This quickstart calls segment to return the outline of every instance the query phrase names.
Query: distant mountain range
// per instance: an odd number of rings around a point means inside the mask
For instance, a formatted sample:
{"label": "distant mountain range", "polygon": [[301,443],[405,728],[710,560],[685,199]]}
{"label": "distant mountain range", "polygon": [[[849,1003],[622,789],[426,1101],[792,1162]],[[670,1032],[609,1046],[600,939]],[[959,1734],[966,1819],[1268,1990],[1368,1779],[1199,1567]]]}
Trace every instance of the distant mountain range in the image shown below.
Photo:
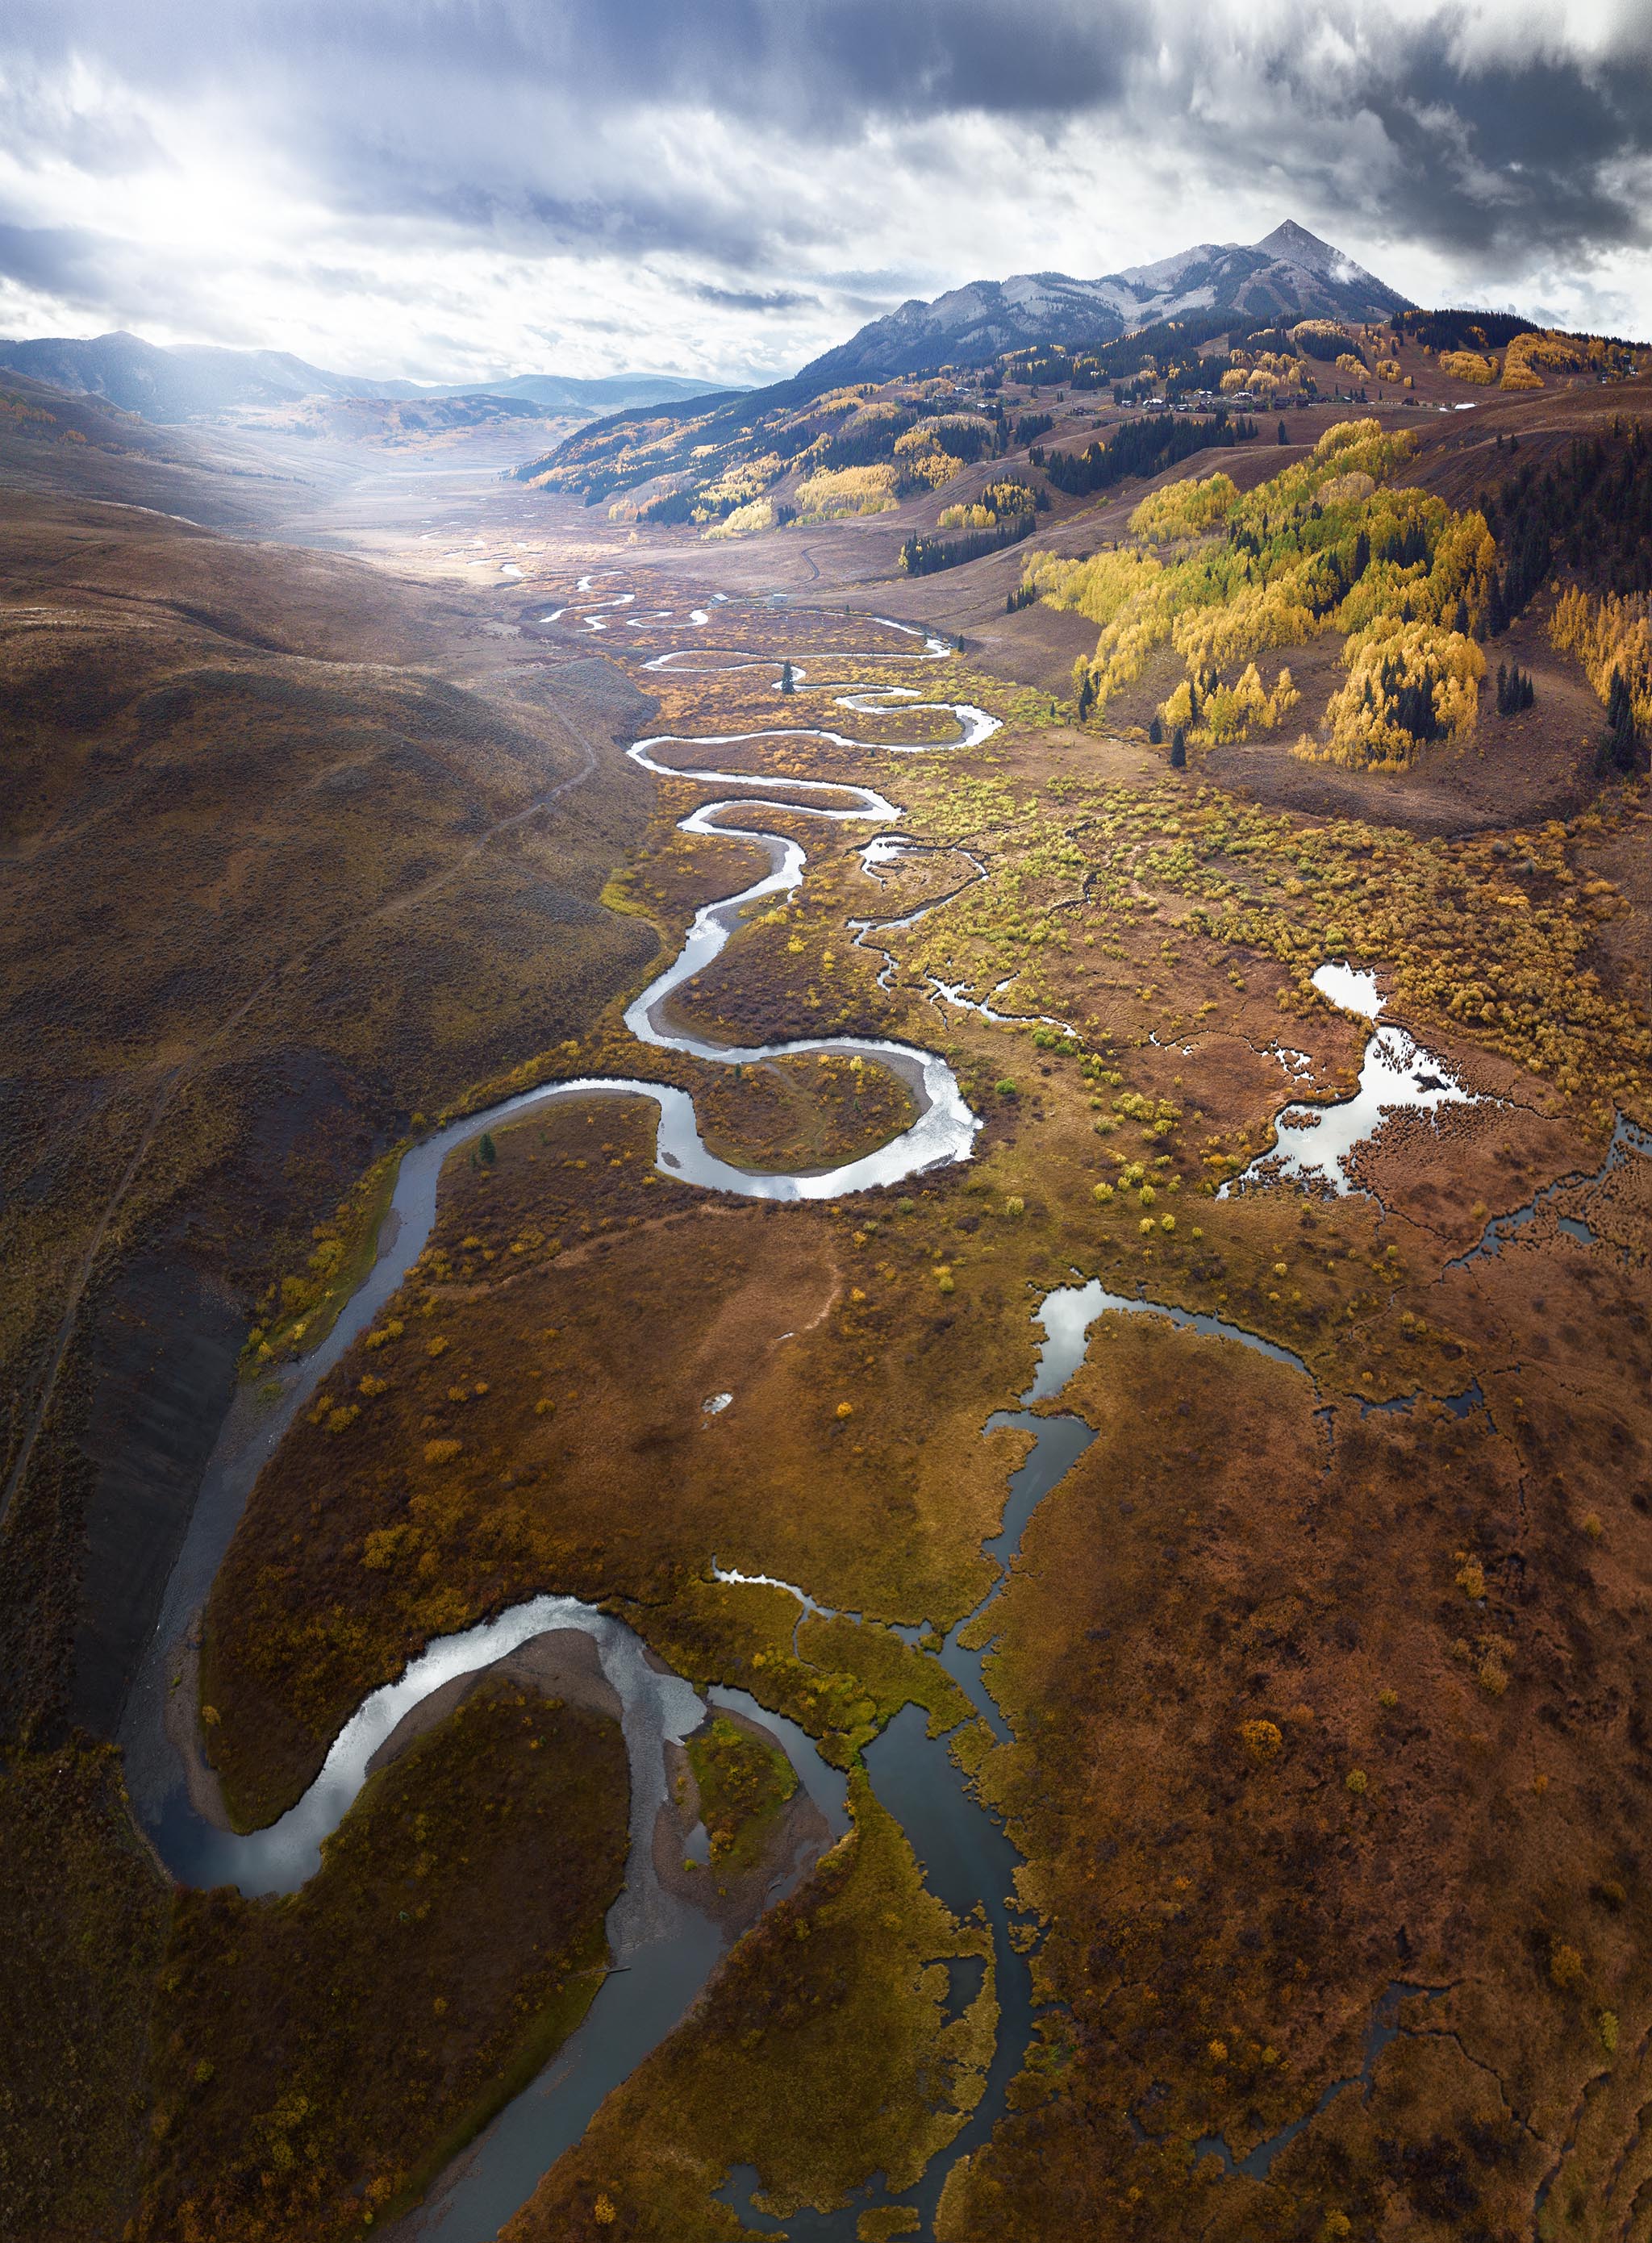
{"label": "distant mountain range", "polygon": [[1297,223],[1289,220],[1254,246],[1204,244],[1177,255],[1089,281],[1049,272],[973,282],[928,302],[913,299],[806,366],[800,376],[818,390],[838,383],[930,371],[938,366],[981,364],[1003,352],[1048,343],[1070,347],[1106,344],[1139,328],[1187,313],[1232,311],[1258,323],[1320,316],[1355,322],[1387,320],[1409,306],[1409,300]]}
{"label": "distant mountain range", "polygon": [[590,381],[540,374],[448,385],[332,373],[283,352],[198,345],[160,347],[125,332],[90,338],[0,341],[0,368],[107,401],[158,424],[298,404],[300,401],[490,399],[588,420],[657,406],[687,413],[747,395],[755,403],[778,405],[846,383],[985,363],[1004,352],[1041,345],[1096,348],[1171,317],[1227,313],[1253,327],[1318,316],[1355,322],[1386,320],[1408,306],[1408,300],[1300,226],[1288,220],[1256,245],[1203,245],[1170,258],[1090,280],[1048,273],[972,282],[927,302],[913,299],[813,361],[786,383],[745,394],[679,377],[628,373]]}
{"label": "distant mountain range", "polygon": [[34,378],[68,392],[99,397],[156,423],[174,423],[247,408],[270,408],[311,398],[410,400],[482,396],[522,401],[547,413],[600,414],[701,395],[714,386],[678,377],[626,374],[591,380],[533,374],[444,385],[334,374],[283,352],[197,346],[158,347],[123,331],[89,339],[43,339],[0,341],[0,368]]}

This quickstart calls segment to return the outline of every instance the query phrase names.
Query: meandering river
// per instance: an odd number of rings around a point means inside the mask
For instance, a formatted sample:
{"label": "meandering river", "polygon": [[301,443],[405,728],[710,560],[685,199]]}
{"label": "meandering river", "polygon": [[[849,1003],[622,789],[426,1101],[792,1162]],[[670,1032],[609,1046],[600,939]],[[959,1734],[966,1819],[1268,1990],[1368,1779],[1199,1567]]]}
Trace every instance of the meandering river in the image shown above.
{"label": "meandering river", "polygon": [[[408,1711],[435,1689],[549,1631],[572,1627],[594,1637],[603,1673],[619,1696],[630,1774],[630,1842],[625,1885],[607,1926],[616,1963],[583,2022],[549,2066],[461,2159],[401,2232],[454,2243],[487,2243],[617,2086],[685,2013],[723,1951],[717,1929],[660,1885],[651,1863],[655,1821],[665,1799],[664,1748],[695,1728],[705,1711],[700,1692],[658,1667],[624,1623],[571,1598],[541,1595],[429,1647],[351,1716],[303,1798],[268,1829],[239,1835],[219,1827],[192,1806],[165,1722],[179,1652],[206,1598],[258,1473],[320,1384],[399,1287],[431,1234],[442,1165],[455,1148],[552,1101],[608,1095],[651,1099],[659,1110],[655,1156],[662,1170],[708,1189],[773,1200],[828,1199],[968,1157],[979,1124],[941,1057],[901,1042],[844,1036],[736,1048],[705,1041],[669,1021],[667,1000],[718,955],[750,905],[798,887],[806,852],[759,822],[765,810],[888,829],[901,808],[873,787],[792,778],[756,778],[699,761],[706,751],[753,741],[813,739],[877,754],[941,753],[988,738],[996,721],[968,703],[920,702],[911,690],[858,688],[838,699],[852,715],[914,704],[944,718],[944,737],[897,745],[801,725],[698,739],[664,735],[638,740],[628,751],[641,766],[717,791],[680,822],[684,831],[746,838],[768,854],[765,877],[698,913],[678,953],[628,1007],[624,1022],[638,1042],[726,1065],[822,1051],[863,1055],[902,1075],[918,1103],[914,1123],[881,1149],[819,1174],[758,1175],[715,1157],[702,1142],[691,1093],[626,1076],[546,1083],[450,1124],[403,1158],[372,1269],[314,1352],[236,1398],[214,1451],[122,1729],[137,1809],[172,1872],[190,1883],[233,1883],[249,1895],[293,1890],[315,1872],[321,1842],[351,1809],[374,1754]],[[989,2133],[1027,2049],[1034,2021],[1028,1968],[1012,1940],[1006,1903],[1018,1857],[918,1709],[909,1706],[866,1750],[875,1793],[904,1827],[936,1893],[961,1916],[981,1907],[992,1930],[1001,2029],[982,2098],[954,2143],[900,2200],[919,2205],[927,2233],[947,2170]],[[1081,1419],[1031,1410],[1059,1394],[1082,1357],[1090,1325],[1105,1312],[1161,1314],[1306,1371],[1300,1359],[1237,1328],[1109,1292],[1095,1283],[1055,1290],[1034,1311],[1046,1333],[1036,1376],[1017,1410],[988,1420],[1025,1429],[1033,1446],[1011,1481],[1001,1532],[986,1546],[1001,1571],[983,1605],[949,1633],[940,1657],[998,1737],[1008,1732],[981,1678],[984,1651],[960,1640],[1000,1591],[1031,1512],[1096,1437]],[[834,1835],[846,1829],[844,1779],[826,1765],[804,1732],[734,1692],[711,1690],[712,1701],[744,1708],[780,1739]],[[709,650],[659,656],[651,666],[708,674],[765,663],[781,676],[782,657]],[[850,2238],[872,2194],[844,2213],[788,2219],[794,2237]],[[623,592],[568,603],[570,628],[602,629],[632,597]],[[728,2188],[751,2225],[769,2225],[746,2205],[752,2176],[736,2173]],[[877,659],[938,660],[950,650],[929,638],[920,653],[876,652]],[[854,922],[864,936],[921,915]]]}

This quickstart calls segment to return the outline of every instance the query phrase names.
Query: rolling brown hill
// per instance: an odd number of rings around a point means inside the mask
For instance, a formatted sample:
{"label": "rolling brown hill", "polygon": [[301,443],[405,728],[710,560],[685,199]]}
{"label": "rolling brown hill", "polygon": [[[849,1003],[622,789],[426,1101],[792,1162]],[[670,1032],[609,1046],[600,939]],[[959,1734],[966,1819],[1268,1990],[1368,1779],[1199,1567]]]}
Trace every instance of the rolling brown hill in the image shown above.
{"label": "rolling brown hill", "polygon": [[[54,419],[0,437],[0,472],[13,482],[0,539],[0,677],[8,711],[8,785],[0,825],[0,953],[10,1058],[0,1135],[5,1243],[0,1332],[8,1397],[3,1487],[8,1724],[47,1735],[67,1718],[107,1731],[152,1614],[259,1291],[273,1269],[303,1266],[311,1232],[377,1150],[480,1075],[582,1025],[648,953],[652,936],[599,905],[604,874],[649,807],[650,784],[617,758],[615,727],[648,704],[600,659],[563,661],[483,632],[457,601],[331,556],[234,540],[102,491],[239,500],[191,450],[89,405],[51,404]],[[98,499],[46,495],[50,481],[90,483]]]}

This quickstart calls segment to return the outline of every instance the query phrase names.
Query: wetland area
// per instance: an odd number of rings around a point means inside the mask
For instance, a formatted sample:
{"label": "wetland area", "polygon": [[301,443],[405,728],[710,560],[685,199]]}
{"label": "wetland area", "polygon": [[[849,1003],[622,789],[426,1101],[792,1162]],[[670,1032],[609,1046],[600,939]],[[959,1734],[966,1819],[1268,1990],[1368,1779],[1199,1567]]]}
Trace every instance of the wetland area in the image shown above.
{"label": "wetland area", "polygon": [[[158,1306],[181,1267],[218,1316],[202,1410],[98,1418],[97,1368],[41,1321],[32,1357],[49,1374],[12,1482],[51,1468],[91,1523],[89,1566],[16,1640],[73,1645],[83,1728],[64,1740],[24,1707],[3,1873],[24,1916],[54,1878],[107,2068],[76,2088],[85,2173],[61,2171],[62,2105],[31,2111],[41,2237],[76,2233],[75,2188],[119,2201],[132,2243],[819,2240],[1045,2243],[1055,2233],[1286,2243],[1380,2234],[1635,2238],[1652,2198],[1652,1906],[1639,1841],[1652,1772],[1640,1661],[1652,1555],[1642,789],[1623,786],[1572,816],[1441,832],[1393,795],[1311,812],[1206,756],[1175,768],[1141,725],[1084,725],[956,622],[800,529],[743,549],[658,535],[480,475],[437,482],[337,501],[396,604],[367,616],[344,563],[310,557],[285,654],[248,653],[235,690],[253,711],[327,690],[372,694],[347,770],[301,758],[229,879],[250,893],[278,857],[314,916],[293,958],[225,953],[223,993],[263,1056],[222,1073],[211,1013],[145,1059],[150,1108],[115,1115],[84,1196],[101,1349],[152,1399],[186,1341]],[[58,1441],[67,1404],[133,1475],[159,1445],[185,1499],[152,1505],[141,1586],[116,1625],[97,1583],[134,1563]],[[373,807],[402,782],[428,788],[421,842],[404,857]],[[132,753],[195,704],[157,682]],[[148,972],[206,1007],[156,935]],[[169,1185],[127,1203],[158,1143]],[[209,568],[179,558],[180,614]]]}

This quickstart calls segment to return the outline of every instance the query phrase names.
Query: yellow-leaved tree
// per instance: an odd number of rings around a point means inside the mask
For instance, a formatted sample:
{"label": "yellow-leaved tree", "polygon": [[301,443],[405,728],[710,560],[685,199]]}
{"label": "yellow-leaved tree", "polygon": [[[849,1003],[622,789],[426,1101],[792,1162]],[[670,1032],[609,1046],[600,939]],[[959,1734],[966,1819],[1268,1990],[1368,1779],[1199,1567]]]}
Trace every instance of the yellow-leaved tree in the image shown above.
{"label": "yellow-leaved tree", "polygon": [[1580,370],[1588,363],[1588,354],[1568,338],[1552,333],[1530,332],[1517,335],[1509,342],[1505,355],[1501,386],[1505,390],[1543,388],[1544,384],[1538,368],[1545,366],[1555,370]]}
{"label": "yellow-leaved tree", "polygon": [[1352,768],[1406,768],[1431,738],[1461,742],[1472,736],[1477,722],[1479,688],[1486,670],[1484,655],[1472,637],[1387,613],[1350,638],[1343,654],[1349,681],[1330,701],[1326,713],[1328,738],[1318,743],[1305,736],[1296,751],[1307,759],[1334,762]]}
{"label": "yellow-leaved tree", "polygon": [[1264,687],[1255,662],[1248,663],[1234,684],[1206,683],[1203,690],[1191,680],[1182,681],[1164,705],[1161,716],[1167,730],[1181,725],[1188,740],[1194,744],[1223,745],[1242,741],[1258,731],[1273,731],[1302,701],[1288,667],[1282,667],[1271,692]]}
{"label": "yellow-leaved tree", "polygon": [[1467,350],[1441,353],[1438,362],[1440,371],[1452,378],[1480,386],[1489,386],[1496,382],[1499,370],[1496,357]]}
{"label": "yellow-leaved tree", "polygon": [[1608,595],[1597,600],[1574,586],[1562,593],[1551,616],[1549,633],[1555,650],[1577,659],[1602,704],[1608,702],[1614,674],[1621,675],[1628,691],[1636,725],[1652,727],[1652,595]]}
{"label": "yellow-leaved tree", "polygon": [[897,470],[893,465],[876,464],[816,472],[800,484],[796,494],[799,515],[806,519],[826,519],[875,513],[893,509],[896,503]]}
{"label": "yellow-leaved tree", "polygon": [[1132,534],[1155,545],[1206,533],[1224,522],[1238,496],[1237,487],[1226,474],[1219,472],[1202,481],[1184,480],[1167,485],[1143,500],[1130,515],[1129,526]]}

